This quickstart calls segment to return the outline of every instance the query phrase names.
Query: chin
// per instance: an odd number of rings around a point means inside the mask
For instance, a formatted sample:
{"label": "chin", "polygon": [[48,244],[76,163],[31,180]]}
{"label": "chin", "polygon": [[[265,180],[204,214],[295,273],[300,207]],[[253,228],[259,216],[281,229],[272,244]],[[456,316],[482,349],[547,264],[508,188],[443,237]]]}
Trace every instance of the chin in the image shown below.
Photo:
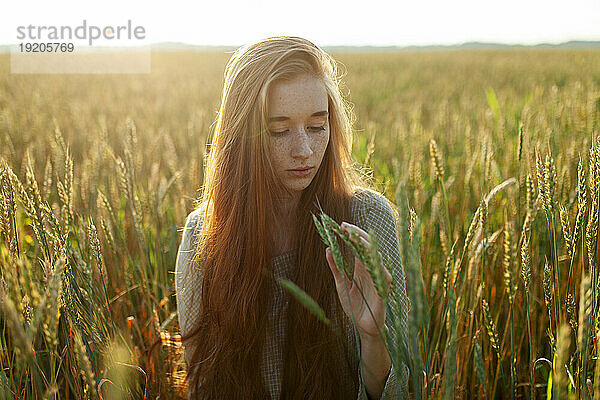
{"label": "chin", "polygon": [[294,185],[286,186],[286,189],[290,192],[303,192],[310,184],[310,182],[308,182],[305,184],[297,185],[299,184]]}
{"label": "chin", "polygon": [[293,192],[302,192],[309,186],[307,185],[302,185],[304,186],[287,187],[288,191]]}

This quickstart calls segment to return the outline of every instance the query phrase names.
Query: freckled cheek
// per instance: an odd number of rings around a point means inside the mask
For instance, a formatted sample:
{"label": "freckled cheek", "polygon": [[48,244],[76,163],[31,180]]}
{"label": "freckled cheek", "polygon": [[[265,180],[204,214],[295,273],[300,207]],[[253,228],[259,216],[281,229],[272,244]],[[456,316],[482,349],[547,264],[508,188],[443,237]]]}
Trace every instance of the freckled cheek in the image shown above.
{"label": "freckled cheek", "polygon": [[292,154],[295,145],[292,140],[287,137],[281,138],[276,138],[272,141],[273,147],[272,158],[275,165],[278,170],[283,171],[290,167],[290,154]]}
{"label": "freckled cheek", "polygon": [[325,151],[329,141],[329,134],[325,134],[317,138],[316,137],[314,143],[313,151],[321,155],[324,154]]}

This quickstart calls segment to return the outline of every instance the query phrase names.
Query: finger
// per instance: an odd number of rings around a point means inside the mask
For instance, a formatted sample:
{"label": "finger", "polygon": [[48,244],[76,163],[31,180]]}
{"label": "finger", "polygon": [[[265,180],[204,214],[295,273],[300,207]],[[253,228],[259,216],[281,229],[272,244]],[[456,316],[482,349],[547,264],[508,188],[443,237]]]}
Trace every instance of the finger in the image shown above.
{"label": "finger", "polygon": [[361,241],[365,247],[369,247],[370,245],[370,244],[369,240],[366,239],[361,236],[360,239]]}
{"label": "finger", "polygon": [[[355,277],[359,276],[363,277],[367,285],[373,289],[375,289],[375,283],[372,276],[368,271],[366,266],[360,261],[358,257],[355,256]],[[384,276],[386,288],[387,292],[389,292],[393,278],[391,274],[387,268],[382,268]]]}
{"label": "finger", "polygon": [[386,269],[388,268],[383,268],[385,277],[386,285],[387,290],[389,290],[393,279],[391,273]]}
{"label": "finger", "polygon": [[388,269],[387,268],[383,268],[384,273],[386,281],[387,282],[391,282],[392,280],[392,276]]}
{"label": "finger", "polygon": [[[374,284],[371,276],[366,267],[360,260],[356,255],[355,257],[355,261],[354,278],[362,282],[367,285],[373,285],[374,289]],[[361,288],[364,286],[360,284]]]}
{"label": "finger", "polygon": [[341,277],[341,274],[336,265],[334,260],[333,255],[329,247],[327,247],[326,250],[326,259],[330,268],[331,269],[333,274],[336,281]]}
{"label": "finger", "polygon": [[340,283],[343,278],[343,274],[342,273],[335,262],[333,255],[330,248],[328,246],[326,249],[326,258],[330,268],[334,276],[336,283],[340,280]]}
{"label": "finger", "polygon": [[355,257],[355,270],[358,269],[362,271],[364,270],[366,272],[367,270],[366,266],[360,261],[360,259],[356,254]]}
{"label": "finger", "polygon": [[349,237],[352,242],[356,243],[356,238],[351,233],[356,235],[360,241],[363,247],[368,248],[370,247],[370,235],[360,228],[354,225],[350,224],[346,222],[342,222],[342,230],[348,233]]}
{"label": "finger", "polygon": [[338,268],[333,257],[333,255],[330,248],[328,246],[326,249],[326,258],[328,262],[330,268],[334,276],[335,283],[338,288],[344,287],[344,280],[346,283],[346,285],[350,286],[350,282]]}
{"label": "finger", "polygon": [[344,221],[341,225],[341,229],[347,232],[350,230],[352,230],[356,233],[361,237],[368,241],[370,240],[369,234],[365,231],[359,227],[357,226]]}
{"label": "finger", "polygon": [[[363,245],[363,246],[368,248],[370,246],[370,242],[366,239],[361,236],[358,236],[359,239]],[[350,238],[353,242],[354,243],[356,243],[356,240],[353,239],[351,235]]]}

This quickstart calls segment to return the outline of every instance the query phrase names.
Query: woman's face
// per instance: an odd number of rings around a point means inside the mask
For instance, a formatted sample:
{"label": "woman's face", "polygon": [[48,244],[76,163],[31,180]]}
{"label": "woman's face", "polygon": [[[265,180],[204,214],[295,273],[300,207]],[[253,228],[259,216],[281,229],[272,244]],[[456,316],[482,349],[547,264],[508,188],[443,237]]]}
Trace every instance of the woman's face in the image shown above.
{"label": "woman's face", "polygon": [[301,192],[309,185],[316,174],[322,161],[329,140],[328,97],[323,81],[308,74],[301,74],[290,80],[282,80],[274,82],[270,88],[268,96],[269,107],[268,111],[270,147],[270,156],[276,173],[281,180],[285,188],[292,193]]}

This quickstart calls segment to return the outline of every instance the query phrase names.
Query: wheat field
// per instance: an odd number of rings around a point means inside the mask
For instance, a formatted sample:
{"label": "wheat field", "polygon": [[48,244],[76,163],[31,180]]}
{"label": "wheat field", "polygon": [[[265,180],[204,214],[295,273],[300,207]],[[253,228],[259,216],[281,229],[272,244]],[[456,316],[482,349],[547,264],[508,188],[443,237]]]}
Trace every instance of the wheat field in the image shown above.
{"label": "wheat field", "polygon": [[[600,285],[598,251],[600,168],[600,50],[509,49],[505,50],[460,50],[333,54],[345,71],[343,90],[357,114],[353,155],[373,186],[397,205],[401,250],[411,304],[409,350],[403,356],[411,368],[410,393],[416,398],[448,399],[491,398],[600,398]],[[93,399],[185,398],[186,389],[172,274],[183,223],[199,193],[206,146],[219,103],[225,65],[230,55],[222,52],[153,53],[151,75],[10,75],[8,54],[0,54],[0,368],[0,397],[10,399]],[[326,221],[328,235],[337,229],[334,221]]]}

